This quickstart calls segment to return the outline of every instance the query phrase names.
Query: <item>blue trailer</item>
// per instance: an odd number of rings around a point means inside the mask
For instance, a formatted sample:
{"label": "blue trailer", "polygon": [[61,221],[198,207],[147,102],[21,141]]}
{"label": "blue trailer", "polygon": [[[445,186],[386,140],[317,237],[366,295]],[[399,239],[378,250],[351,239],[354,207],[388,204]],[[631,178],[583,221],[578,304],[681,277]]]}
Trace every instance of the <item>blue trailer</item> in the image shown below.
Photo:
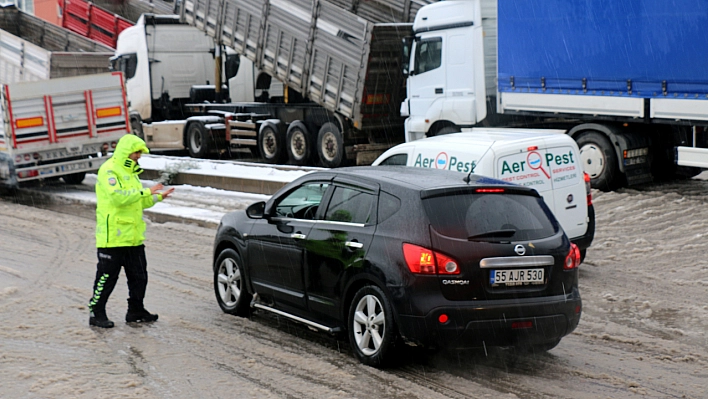
{"label": "blue trailer", "polygon": [[[407,140],[459,130],[478,125],[561,127],[579,143],[586,171],[591,175],[594,188],[608,189],[660,179],[694,175],[708,167],[707,137],[708,115],[708,70],[700,60],[708,51],[708,3],[696,0],[599,0],[591,1],[543,0],[472,0],[439,2],[421,8],[414,23],[415,39],[412,44],[411,72],[408,81],[409,118],[406,122]],[[421,69],[425,48],[435,43],[442,51],[437,69]],[[466,90],[465,76],[486,75],[486,84],[470,83]],[[465,58],[455,48],[456,41],[464,44]],[[465,96],[472,97],[467,108],[461,105]]]}

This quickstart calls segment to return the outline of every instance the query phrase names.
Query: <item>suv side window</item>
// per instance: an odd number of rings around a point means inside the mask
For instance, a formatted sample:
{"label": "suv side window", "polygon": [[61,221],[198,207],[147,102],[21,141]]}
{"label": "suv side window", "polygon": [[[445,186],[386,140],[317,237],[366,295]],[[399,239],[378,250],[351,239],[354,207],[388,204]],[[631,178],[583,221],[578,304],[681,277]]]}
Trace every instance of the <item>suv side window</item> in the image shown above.
{"label": "suv side window", "polygon": [[326,183],[308,183],[299,187],[278,201],[274,207],[276,216],[310,220],[314,219],[323,197],[329,185]]}
{"label": "suv side window", "polygon": [[347,187],[335,187],[332,197],[325,216],[325,220],[332,221],[366,224],[373,222],[371,215],[375,197],[373,194]]}
{"label": "suv side window", "polygon": [[405,166],[407,163],[408,154],[396,154],[389,157],[382,161],[379,165],[386,165],[393,166],[391,165],[400,166]]}

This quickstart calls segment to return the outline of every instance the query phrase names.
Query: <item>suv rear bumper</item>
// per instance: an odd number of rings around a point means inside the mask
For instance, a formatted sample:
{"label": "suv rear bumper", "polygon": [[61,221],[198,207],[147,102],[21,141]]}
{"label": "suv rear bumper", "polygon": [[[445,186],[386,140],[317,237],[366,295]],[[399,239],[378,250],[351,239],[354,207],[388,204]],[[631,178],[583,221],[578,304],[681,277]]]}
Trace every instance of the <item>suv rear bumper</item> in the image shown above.
{"label": "suv rear bumper", "polygon": [[[452,348],[470,348],[486,346],[508,346],[542,344],[554,342],[571,333],[577,326],[581,317],[582,303],[578,290],[573,290],[570,294],[544,298],[534,301],[527,300],[523,303],[504,301],[478,301],[462,303],[450,303],[449,305],[432,308],[425,316],[399,315],[399,331],[406,341],[419,345]],[[444,313],[448,318],[447,322],[440,322],[440,317]]]}
{"label": "suv rear bumper", "polygon": [[581,236],[570,239],[572,243],[576,244],[581,251],[585,250],[590,247],[592,242],[594,238],[595,228],[595,213],[593,205],[588,205],[588,227],[585,234]]}

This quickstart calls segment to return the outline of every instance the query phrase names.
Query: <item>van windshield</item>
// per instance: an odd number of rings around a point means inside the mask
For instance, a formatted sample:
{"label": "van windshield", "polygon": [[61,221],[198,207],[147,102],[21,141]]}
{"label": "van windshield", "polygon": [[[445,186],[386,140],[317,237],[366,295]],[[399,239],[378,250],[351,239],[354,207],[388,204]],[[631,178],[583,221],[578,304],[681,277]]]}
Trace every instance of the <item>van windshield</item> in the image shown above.
{"label": "van windshield", "polygon": [[549,237],[556,234],[560,228],[558,223],[552,213],[545,204],[542,198],[528,195],[514,194],[463,194],[433,197],[423,201],[425,211],[431,222],[433,229],[445,236],[473,241],[502,242],[531,240]]}

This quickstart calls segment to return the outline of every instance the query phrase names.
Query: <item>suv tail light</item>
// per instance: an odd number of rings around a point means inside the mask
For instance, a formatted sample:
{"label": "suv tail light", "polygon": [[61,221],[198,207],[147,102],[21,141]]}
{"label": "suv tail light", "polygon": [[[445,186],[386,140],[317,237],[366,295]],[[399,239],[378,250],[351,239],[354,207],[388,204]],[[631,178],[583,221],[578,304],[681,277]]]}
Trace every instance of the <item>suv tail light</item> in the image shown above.
{"label": "suv tail light", "polygon": [[443,254],[420,246],[404,243],[403,246],[403,252],[406,263],[410,271],[417,274],[436,275],[434,274],[451,275],[460,274],[460,269],[457,263],[454,259]]}
{"label": "suv tail light", "polygon": [[592,205],[592,199],[591,184],[591,180],[590,176],[586,173],[584,171],[584,178],[586,190],[587,205],[589,206]]}
{"label": "suv tail light", "polygon": [[580,265],[581,259],[580,251],[576,244],[571,243],[571,247],[569,252],[565,259],[564,266],[563,265],[564,270],[571,270],[576,268]]}

